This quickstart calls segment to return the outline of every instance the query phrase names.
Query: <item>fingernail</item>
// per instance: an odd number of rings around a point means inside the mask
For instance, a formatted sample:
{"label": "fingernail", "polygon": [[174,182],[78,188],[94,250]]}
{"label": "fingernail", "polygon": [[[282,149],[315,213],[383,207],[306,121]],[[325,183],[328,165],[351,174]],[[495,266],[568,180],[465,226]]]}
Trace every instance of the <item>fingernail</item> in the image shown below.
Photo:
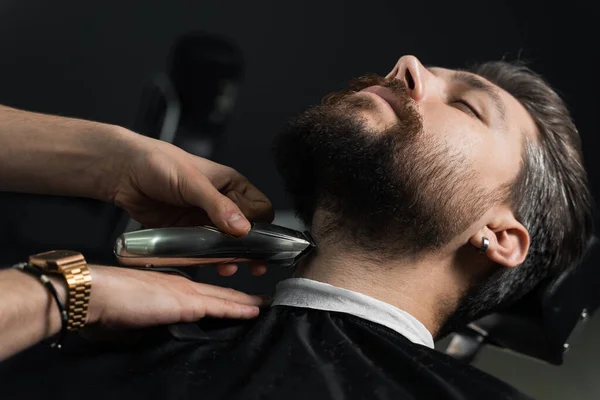
{"label": "fingernail", "polygon": [[263,305],[270,305],[272,303],[273,299],[271,296],[259,296],[261,299],[263,303]]}
{"label": "fingernail", "polygon": [[231,216],[227,222],[229,226],[233,229],[238,230],[242,230],[246,232],[250,230],[250,224],[241,214],[237,213]]}
{"label": "fingernail", "polygon": [[260,311],[259,307],[255,306],[248,306],[247,310],[248,314],[249,317],[253,317],[257,316],[260,312]]}

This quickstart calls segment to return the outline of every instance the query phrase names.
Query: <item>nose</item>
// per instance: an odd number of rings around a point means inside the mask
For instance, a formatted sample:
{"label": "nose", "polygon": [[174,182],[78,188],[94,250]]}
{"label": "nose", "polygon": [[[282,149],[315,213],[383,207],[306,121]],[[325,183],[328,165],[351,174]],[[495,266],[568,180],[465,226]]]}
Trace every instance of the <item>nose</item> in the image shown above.
{"label": "nose", "polygon": [[427,88],[428,84],[434,77],[421,63],[417,57],[411,55],[407,55],[400,58],[392,71],[387,76],[387,78],[393,78],[401,80],[405,83],[410,92],[413,99],[418,102],[424,98],[427,92]]}

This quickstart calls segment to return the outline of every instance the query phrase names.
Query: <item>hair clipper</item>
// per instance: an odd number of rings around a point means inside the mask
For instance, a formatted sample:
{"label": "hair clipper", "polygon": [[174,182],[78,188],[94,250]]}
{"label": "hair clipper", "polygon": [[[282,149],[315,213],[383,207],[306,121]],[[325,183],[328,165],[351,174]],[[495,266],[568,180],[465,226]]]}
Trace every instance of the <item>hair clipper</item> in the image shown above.
{"label": "hair clipper", "polygon": [[223,232],[212,226],[184,227],[175,227],[139,230],[122,234],[117,240],[114,251],[119,263],[124,266],[135,267],[176,267],[195,266],[207,264],[236,263],[259,261],[278,266],[292,266],[315,247],[314,241],[308,232],[301,232],[272,224],[260,223],[252,223],[251,229],[246,236],[236,237]]}

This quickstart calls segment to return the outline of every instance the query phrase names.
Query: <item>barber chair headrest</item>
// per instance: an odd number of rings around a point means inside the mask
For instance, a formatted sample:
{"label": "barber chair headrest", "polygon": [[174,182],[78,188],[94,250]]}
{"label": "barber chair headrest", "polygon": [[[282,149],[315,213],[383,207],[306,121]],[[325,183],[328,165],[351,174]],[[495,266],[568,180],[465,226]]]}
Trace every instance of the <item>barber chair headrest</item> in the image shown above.
{"label": "barber chair headrest", "polygon": [[466,362],[471,362],[483,344],[487,344],[512,351],[556,365],[562,365],[564,353],[569,349],[568,339],[576,328],[586,322],[600,305],[600,242],[595,236],[591,241],[582,263],[576,269],[564,273],[551,281],[543,284],[505,311],[484,317],[472,323],[454,335],[446,352]]}

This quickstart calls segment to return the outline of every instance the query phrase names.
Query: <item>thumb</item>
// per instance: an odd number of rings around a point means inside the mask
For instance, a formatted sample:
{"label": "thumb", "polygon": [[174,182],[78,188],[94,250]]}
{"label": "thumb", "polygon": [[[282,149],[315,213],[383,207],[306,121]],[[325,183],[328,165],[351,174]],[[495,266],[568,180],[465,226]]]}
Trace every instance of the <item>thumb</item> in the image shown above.
{"label": "thumb", "polygon": [[185,202],[191,206],[202,208],[208,215],[211,221],[221,230],[227,233],[237,236],[242,236],[248,233],[251,227],[250,223],[236,204],[230,199],[218,191],[213,185],[208,178],[202,176],[192,184],[188,183],[186,188],[182,193]]}

